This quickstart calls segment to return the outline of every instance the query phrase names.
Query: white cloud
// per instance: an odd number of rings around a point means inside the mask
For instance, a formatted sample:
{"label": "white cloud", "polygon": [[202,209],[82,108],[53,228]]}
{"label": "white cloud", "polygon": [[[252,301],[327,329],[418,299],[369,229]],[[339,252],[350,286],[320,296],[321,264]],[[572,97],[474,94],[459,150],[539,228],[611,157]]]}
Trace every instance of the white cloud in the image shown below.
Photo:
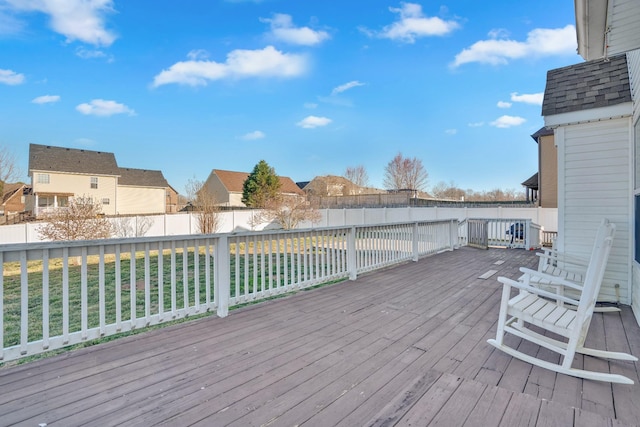
{"label": "white cloud", "polygon": [[[576,29],[572,24],[565,27],[554,29],[538,28],[529,32],[526,41],[521,42],[507,39],[500,39],[480,40],[456,55],[452,66],[457,67],[463,64],[474,62],[495,65],[507,64],[510,60],[528,57],[535,57],[557,55],[566,55],[575,54],[577,45],[576,38]],[[493,32],[489,34],[493,36],[503,34],[499,32]]]}
{"label": "white cloud", "polygon": [[525,94],[519,95],[516,91],[511,94],[511,100],[514,102],[518,102],[536,105],[542,105],[543,101],[544,93]]}
{"label": "white cloud", "polygon": [[449,129],[445,130],[445,132],[447,135],[455,135],[459,132],[458,131],[457,129]]}
{"label": "white cloud", "polygon": [[83,47],[78,47],[75,52],[76,56],[77,56],[83,59],[89,59],[102,58],[107,57],[107,54],[103,51],[96,49],[87,49]]}
{"label": "white cloud", "polygon": [[104,116],[102,117],[111,116],[117,114],[127,114],[131,116],[135,115],[135,111],[123,104],[111,100],[95,99],[87,103],[83,103],[76,106],[76,110],[83,114],[87,115]]}
{"label": "white cloud", "polygon": [[379,32],[369,30],[362,28],[360,29],[368,35],[410,43],[414,43],[417,38],[432,36],[444,36],[459,28],[458,22],[451,20],[447,21],[437,17],[429,17],[424,15],[421,5],[413,3],[406,3],[402,2],[400,8],[389,7],[390,11],[399,15],[399,19],[392,24],[386,26]]}
{"label": "white cloud", "polygon": [[498,101],[497,106],[498,108],[502,108],[507,109],[511,107],[512,105],[512,103],[504,101]]}
{"label": "white cloud", "polygon": [[262,139],[266,137],[266,135],[263,131],[255,130],[257,131],[250,132],[242,136],[242,139],[247,140],[255,140]]}
{"label": "white cloud", "polygon": [[331,123],[332,121],[331,119],[324,117],[320,117],[311,115],[298,122],[297,126],[308,129],[313,129],[313,128],[325,126]]}
{"label": "white cloud", "polygon": [[235,50],[228,53],[225,63],[219,63],[214,61],[196,60],[181,61],[162,71],[154,77],[153,87],[174,83],[193,86],[206,85],[209,81],[213,81],[228,78],[271,77],[296,77],[303,74],[307,68],[307,59],[304,55],[282,53],[272,46],[268,46],[263,49],[257,50]]}
{"label": "white cloud", "polygon": [[18,85],[24,83],[25,77],[23,74],[14,72],[14,71],[6,69],[0,69],[0,83],[11,85]]}
{"label": "white cloud", "polygon": [[340,85],[336,87],[332,90],[331,94],[334,95],[344,92],[352,88],[365,85],[366,84],[358,81],[350,81],[350,82]]}
{"label": "white cloud", "polygon": [[291,16],[286,14],[274,14],[272,18],[260,18],[260,22],[269,23],[271,28],[270,36],[280,41],[291,44],[310,46],[317,45],[331,37],[326,31],[314,30],[308,27],[294,27]]}
{"label": "white cloud", "polygon": [[[529,57],[536,57],[556,55],[568,55],[575,54],[577,45],[575,26],[569,24],[563,28],[555,29],[534,29],[528,33],[526,41],[517,41],[504,38],[492,38],[488,40],[480,40],[456,55],[452,66],[457,67],[466,63],[476,62],[494,65],[501,65],[506,64],[511,60]],[[502,32],[491,31],[490,36],[497,37],[502,36]]]}
{"label": "white cloud", "polygon": [[490,125],[499,128],[507,128],[522,125],[527,120],[523,118],[516,116],[503,115],[494,121],[490,123]]}
{"label": "white cloud", "polygon": [[54,103],[59,101],[60,100],[60,96],[56,95],[44,95],[35,98],[30,102],[37,104],[41,104]]}
{"label": "white cloud", "polygon": [[200,60],[205,60],[209,58],[209,52],[203,49],[195,49],[190,51],[187,55],[187,57],[191,60],[195,61]]}
{"label": "white cloud", "polygon": [[4,0],[9,7],[18,12],[39,12],[50,16],[50,27],[56,32],[65,36],[68,42],[76,40],[95,45],[110,46],[117,37],[112,31],[105,29],[105,19],[107,15],[114,12],[113,0]]}

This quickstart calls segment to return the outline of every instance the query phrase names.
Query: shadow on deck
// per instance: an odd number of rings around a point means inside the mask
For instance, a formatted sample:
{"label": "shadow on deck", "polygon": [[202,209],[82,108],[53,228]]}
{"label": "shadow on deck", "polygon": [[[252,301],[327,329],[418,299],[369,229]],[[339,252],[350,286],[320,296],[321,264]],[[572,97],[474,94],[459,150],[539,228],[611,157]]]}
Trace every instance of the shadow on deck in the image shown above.
{"label": "shadow on deck", "polygon": [[[640,425],[640,389],[637,363],[607,362],[579,355],[573,365],[621,373],[637,381],[633,386],[582,380],[537,368],[503,354],[486,343],[486,339],[494,336],[501,290],[496,276],[518,277],[518,266],[534,267],[538,260],[531,251],[494,249],[486,251],[465,248],[363,276],[356,281],[332,285],[233,311],[226,319],[211,317],[124,338],[22,365],[0,369],[0,424],[67,426],[89,423],[96,425],[271,425],[275,426],[464,425],[474,426],[553,425]],[[640,355],[640,330],[628,306],[619,313],[595,314],[590,333],[590,344]],[[523,343],[521,350],[537,352],[543,358],[556,357],[549,352]]]}

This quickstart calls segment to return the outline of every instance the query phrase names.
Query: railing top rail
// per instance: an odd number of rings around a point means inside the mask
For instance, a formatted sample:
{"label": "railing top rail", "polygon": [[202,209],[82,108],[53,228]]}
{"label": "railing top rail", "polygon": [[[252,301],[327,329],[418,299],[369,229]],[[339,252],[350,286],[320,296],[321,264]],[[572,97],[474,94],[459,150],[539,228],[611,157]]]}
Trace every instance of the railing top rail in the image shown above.
{"label": "railing top rail", "polygon": [[221,236],[234,237],[260,236],[271,235],[283,235],[332,230],[348,230],[352,228],[384,227],[415,224],[434,224],[451,222],[458,219],[450,218],[452,219],[432,220],[425,220],[384,223],[349,225],[333,227],[318,227],[288,230],[282,229],[269,229],[258,231],[246,231],[226,233],[206,234],[190,234],[163,236],[139,237],[114,238],[108,239],[56,241],[9,244],[0,244],[0,252],[10,252],[28,250],[59,249],[64,248],[76,248],[88,246],[108,246],[180,241],[195,241],[205,239],[215,239]]}

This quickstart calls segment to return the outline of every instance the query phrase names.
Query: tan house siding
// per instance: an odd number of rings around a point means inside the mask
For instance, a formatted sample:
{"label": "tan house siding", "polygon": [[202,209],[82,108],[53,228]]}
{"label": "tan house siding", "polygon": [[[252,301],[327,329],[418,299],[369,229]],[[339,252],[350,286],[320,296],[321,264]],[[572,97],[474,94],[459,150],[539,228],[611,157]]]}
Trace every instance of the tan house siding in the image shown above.
{"label": "tan house siding", "polygon": [[538,141],[539,157],[539,206],[546,208],[557,208],[558,204],[557,200],[558,194],[558,183],[557,176],[558,172],[557,151],[553,135],[541,136]]}
{"label": "tan house siding", "polygon": [[[113,176],[105,176],[62,173],[33,171],[33,191],[37,200],[38,196],[53,195],[66,195],[80,197],[90,197],[97,201],[101,201],[105,199],[109,199],[110,204],[102,206],[103,213],[107,215],[114,215],[116,212],[116,193],[117,177]],[[49,183],[38,183],[38,174],[49,174]],[[97,178],[98,184],[96,189],[91,188],[91,178]],[[38,204],[36,201],[36,208]]]}
{"label": "tan house siding", "polygon": [[147,188],[131,186],[118,186],[118,198],[117,215],[140,215],[166,213],[166,208],[165,204],[166,194],[165,189],[161,188]]}

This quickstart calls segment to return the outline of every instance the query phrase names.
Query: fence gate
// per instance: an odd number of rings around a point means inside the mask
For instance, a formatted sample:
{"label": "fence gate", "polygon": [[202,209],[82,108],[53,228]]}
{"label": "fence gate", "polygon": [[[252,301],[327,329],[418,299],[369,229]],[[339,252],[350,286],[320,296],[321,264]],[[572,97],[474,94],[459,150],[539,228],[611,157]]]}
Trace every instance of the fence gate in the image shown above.
{"label": "fence gate", "polygon": [[476,219],[467,219],[468,229],[468,244],[469,246],[481,249],[488,249],[488,221],[484,220]]}

